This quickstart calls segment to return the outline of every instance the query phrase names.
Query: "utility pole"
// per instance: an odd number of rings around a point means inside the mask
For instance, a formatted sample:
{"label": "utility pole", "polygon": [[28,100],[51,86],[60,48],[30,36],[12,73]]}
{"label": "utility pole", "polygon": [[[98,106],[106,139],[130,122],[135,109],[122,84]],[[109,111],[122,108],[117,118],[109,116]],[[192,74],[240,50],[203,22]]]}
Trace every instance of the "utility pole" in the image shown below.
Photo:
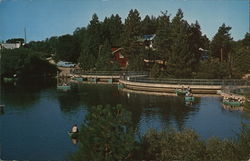
{"label": "utility pole", "polygon": [[223,60],[223,51],[222,46],[220,51],[221,53],[221,63]]}
{"label": "utility pole", "polygon": [[24,42],[26,45],[26,26],[24,29]]}

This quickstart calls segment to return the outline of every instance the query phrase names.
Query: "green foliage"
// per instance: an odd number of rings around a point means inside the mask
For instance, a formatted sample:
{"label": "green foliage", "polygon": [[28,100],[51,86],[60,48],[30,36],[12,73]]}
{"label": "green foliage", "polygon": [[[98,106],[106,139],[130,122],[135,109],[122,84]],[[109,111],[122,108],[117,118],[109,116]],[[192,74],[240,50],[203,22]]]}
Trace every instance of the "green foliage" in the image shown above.
{"label": "green foliage", "polygon": [[114,15],[113,14],[108,18],[106,17],[101,25],[101,34],[103,41],[108,41],[111,47],[112,46],[121,46],[121,35],[123,31],[123,25],[121,19],[121,18],[118,14]]}
{"label": "green foliage", "polygon": [[6,40],[6,43],[19,43],[19,41],[22,45],[24,43],[24,39],[22,38],[14,38]]}
{"label": "green foliage", "polygon": [[29,49],[22,48],[18,48],[20,49],[6,50],[1,51],[1,75],[5,77],[13,77],[14,74],[17,74],[17,77],[21,79],[25,79],[25,78],[46,76],[52,76],[56,75],[56,71],[57,69],[56,67],[45,60],[39,57],[40,53],[33,51]]}
{"label": "green foliage", "polygon": [[144,148],[144,159],[149,160],[170,160],[168,161],[176,160],[191,161],[191,160],[195,161],[204,160],[203,155],[205,151],[205,144],[199,140],[197,135],[194,131],[190,130],[185,130],[181,132],[176,132],[175,130],[171,130],[159,132],[152,130],[147,132],[143,139],[141,147]]}
{"label": "green foliage", "polygon": [[247,111],[250,112],[250,92],[249,92],[245,94],[245,98],[246,98],[244,106]]}
{"label": "green foliage", "polygon": [[[246,124],[242,124],[241,132],[239,133],[237,145],[240,152],[237,154],[240,155],[242,161],[243,159],[245,160],[250,159],[250,125]],[[248,100],[250,97],[250,95],[248,95]]]}
{"label": "green foliage", "polygon": [[97,161],[98,160],[106,161],[115,160],[127,160],[131,158],[131,153],[134,148],[134,132],[132,128],[131,119],[131,114],[127,111],[120,105],[114,106],[116,107],[98,105],[89,109],[89,113],[86,117],[85,122],[81,128],[80,133],[80,146],[78,151],[72,156],[72,160],[76,160],[78,161],[85,160],[89,161],[93,160]]}
{"label": "green foliage", "polygon": [[229,71],[228,64],[224,62],[220,62],[217,60],[206,60],[208,61],[204,61],[200,62],[199,69],[197,73],[194,77],[196,78],[213,79],[223,79],[228,78],[229,74]]}
{"label": "green foliage", "polygon": [[250,151],[250,130],[249,126],[243,125],[240,133],[239,134],[238,140],[221,140],[217,138],[211,138],[205,141],[199,139],[199,136],[193,131],[188,129],[183,131],[177,132],[176,130],[172,130],[168,129],[163,131],[149,130],[142,138],[139,145],[140,148],[137,152],[137,160],[159,160],[170,161],[174,160],[189,161],[204,161],[202,160],[211,161],[233,161],[248,160]]}
{"label": "green foliage", "polygon": [[233,161],[240,160],[239,150],[237,146],[233,141],[225,140],[220,140],[216,138],[212,138],[207,141],[206,152],[206,160],[217,161]]}
{"label": "green foliage", "polygon": [[155,78],[156,78],[160,77],[161,73],[161,70],[160,65],[159,65],[155,63],[151,69],[150,72],[150,77]]}
{"label": "green foliage", "polygon": [[56,51],[57,41],[58,43],[58,38],[56,37],[52,37],[43,41],[32,41],[25,45],[25,47],[30,49],[34,51],[36,51],[42,53],[41,55],[43,58],[47,58],[53,56],[51,55],[55,55]]}
{"label": "green foliage", "polygon": [[152,16],[150,18],[147,14],[141,23],[141,32],[145,35],[155,34],[157,29],[157,20],[156,18]]}
{"label": "green foliage", "polygon": [[111,61],[113,57],[113,55],[111,51],[111,47],[110,47],[108,42],[106,41],[104,45],[100,46],[98,59],[97,60],[96,65],[95,63],[96,70],[102,71],[106,71],[119,70],[119,65],[116,63],[112,61]]}
{"label": "green foliage", "polygon": [[[128,59],[128,65],[127,70],[146,70],[153,71],[158,70],[156,66],[149,63],[145,65],[144,58],[152,61],[157,60],[161,62],[161,74],[155,73],[153,77],[192,78],[240,78],[245,74],[250,72],[250,33],[246,33],[245,38],[234,42],[230,34],[231,27],[224,24],[219,27],[218,31],[210,42],[206,35],[202,35],[201,28],[198,22],[189,24],[184,18],[184,14],[180,8],[171,20],[167,11],[161,12],[161,15],[157,17],[146,15],[144,19],[141,19],[139,11],[135,9],[131,9],[123,24],[121,18],[118,14],[107,17],[102,21],[99,20],[98,16],[94,13],[87,27],[77,28],[72,35],[63,35],[59,37],[52,37],[43,41],[32,41],[24,46],[30,49],[39,52],[39,57],[46,58],[55,55],[55,60],[60,60],[71,61],[77,63],[85,70],[119,70],[119,64],[115,62],[109,48],[115,47],[119,47],[123,48],[122,54]],[[153,43],[153,48],[146,50],[143,42],[138,40],[147,34],[156,34]],[[201,48],[207,50],[209,55],[209,60],[202,62],[201,58],[202,52]],[[24,40],[20,38],[7,40],[7,42],[15,42],[19,41],[23,42]]]}
{"label": "green foliage", "polygon": [[219,27],[218,31],[213,38],[213,40],[211,42],[211,53],[213,58],[217,58],[221,60],[222,61],[228,61],[229,55],[232,49],[232,43],[231,45],[232,40],[231,36],[229,32],[231,29],[231,27],[227,26],[223,23],[221,27]]}
{"label": "green foliage", "polygon": [[79,59],[80,51],[80,47],[78,41],[71,35],[63,35],[58,38],[58,41],[56,47],[56,56],[57,60],[61,60],[73,62],[77,62],[78,57]]}

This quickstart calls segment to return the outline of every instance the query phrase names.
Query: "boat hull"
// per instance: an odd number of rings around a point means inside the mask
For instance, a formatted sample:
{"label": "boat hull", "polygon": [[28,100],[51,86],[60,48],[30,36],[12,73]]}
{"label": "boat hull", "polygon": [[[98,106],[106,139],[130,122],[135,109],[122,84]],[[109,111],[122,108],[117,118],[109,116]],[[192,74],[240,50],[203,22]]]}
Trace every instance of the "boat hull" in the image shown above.
{"label": "boat hull", "polygon": [[188,96],[186,96],[185,99],[186,102],[194,102],[194,97]]}
{"label": "boat hull", "polygon": [[241,103],[237,101],[233,102],[228,101],[224,101],[223,104],[226,105],[235,106],[236,107],[241,106]]}
{"label": "boat hull", "polygon": [[186,91],[182,90],[175,90],[176,95],[179,96],[185,96],[186,95]]}
{"label": "boat hull", "polygon": [[69,86],[57,86],[57,89],[60,90],[67,91],[71,89],[71,87]]}
{"label": "boat hull", "polygon": [[76,133],[68,132],[69,137],[73,138],[77,138],[79,136],[79,132]]}

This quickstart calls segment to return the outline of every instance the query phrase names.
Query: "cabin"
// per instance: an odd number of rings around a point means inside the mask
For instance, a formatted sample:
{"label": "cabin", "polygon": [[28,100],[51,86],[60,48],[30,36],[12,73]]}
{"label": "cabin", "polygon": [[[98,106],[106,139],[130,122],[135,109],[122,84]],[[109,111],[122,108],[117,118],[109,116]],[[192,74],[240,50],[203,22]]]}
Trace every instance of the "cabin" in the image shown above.
{"label": "cabin", "polygon": [[113,56],[114,54],[114,60],[119,63],[120,68],[126,68],[128,64],[128,58],[127,58],[120,52],[124,49],[122,48],[116,47],[112,47],[111,49],[112,51]]}

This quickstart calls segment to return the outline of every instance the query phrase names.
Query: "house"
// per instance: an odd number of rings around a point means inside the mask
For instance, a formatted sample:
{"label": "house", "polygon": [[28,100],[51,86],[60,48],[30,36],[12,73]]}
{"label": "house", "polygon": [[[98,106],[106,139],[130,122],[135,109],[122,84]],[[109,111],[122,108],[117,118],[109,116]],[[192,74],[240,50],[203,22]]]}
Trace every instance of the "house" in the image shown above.
{"label": "house", "polygon": [[13,49],[20,48],[22,44],[23,43],[20,42],[16,43],[0,43],[0,50],[3,49]]}
{"label": "house", "polygon": [[153,34],[149,35],[144,35],[140,37],[137,38],[137,43],[142,46],[142,45],[145,46],[146,49],[153,49],[154,51],[153,42],[154,44],[154,39],[156,35],[157,34]]}
{"label": "house", "polygon": [[124,57],[121,52],[123,49],[124,48],[112,47],[111,49],[112,51],[113,56],[114,54],[114,60],[117,61],[121,68],[123,68],[127,67],[128,63],[128,58]]}

